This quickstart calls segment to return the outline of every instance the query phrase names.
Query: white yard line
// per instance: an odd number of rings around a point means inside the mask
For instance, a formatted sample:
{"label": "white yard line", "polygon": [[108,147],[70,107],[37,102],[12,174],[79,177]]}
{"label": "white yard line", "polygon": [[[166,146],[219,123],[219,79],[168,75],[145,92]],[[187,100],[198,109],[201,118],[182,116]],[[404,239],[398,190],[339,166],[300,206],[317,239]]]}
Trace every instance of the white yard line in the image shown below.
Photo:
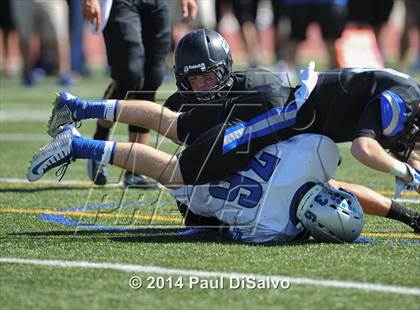
{"label": "white yard line", "polygon": [[27,121],[43,121],[47,122],[51,113],[51,109],[0,109],[0,122],[4,123],[8,122]]}
{"label": "white yard line", "polygon": [[[52,139],[45,133],[34,134],[26,133],[0,133],[0,141],[19,142],[42,142],[46,143]],[[128,136],[119,134],[117,135],[112,135],[112,139],[120,142],[124,142],[128,141]],[[160,134],[159,139],[159,144],[170,144],[175,145],[169,138],[163,138]],[[157,134],[152,133],[150,138],[151,142],[150,145],[154,147],[156,143]]]}
{"label": "white yard line", "polygon": [[[27,142],[47,142],[51,140],[51,137],[49,136],[45,133],[34,134],[18,133],[0,133],[0,141],[22,142],[24,141]],[[127,135],[115,135],[113,138],[117,140],[127,141]]]}
{"label": "white yard line", "polygon": [[272,281],[290,281],[290,285],[305,285],[355,289],[363,291],[400,294],[420,296],[420,288],[416,287],[408,287],[382,284],[378,283],[369,283],[337,280],[319,279],[300,277],[294,277],[278,275],[266,275],[247,273],[237,273],[194,270],[166,268],[157,266],[138,265],[114,263],[101,263],[82,261],[48,260],[30,259],[25,259],[9,257],[0,258],[0,263],[5,263],[31,265],[65,268],[105,269],[133,273],[145,273],[160,274],[182,276],[191,276],[207,278],[216,277],[222,277],[226,279],[241,279],[253,277],[257,280],[267,280],[268,277]]}
{"label": "white yard line", "polygon": [[[57,185],[70,185],[81,186],[85,186],[89,185],[94,186],[92,182],[91,181],[69,180],[63,180],[59,183],[58,180],[39,180],[35,183],[29,182],[29,181],[25,179],[15,178],[0,178],[0,183],[21,184],[30,184]],[[119,183],[110,183],[105,186],[106,187],[119,187],[122,185]]]}

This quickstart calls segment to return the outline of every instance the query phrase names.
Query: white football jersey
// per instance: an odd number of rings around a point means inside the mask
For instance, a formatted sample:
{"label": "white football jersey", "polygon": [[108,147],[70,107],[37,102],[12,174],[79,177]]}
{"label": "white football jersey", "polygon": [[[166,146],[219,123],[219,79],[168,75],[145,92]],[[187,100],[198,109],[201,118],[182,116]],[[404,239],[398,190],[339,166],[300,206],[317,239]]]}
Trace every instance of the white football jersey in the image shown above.
{"label": "white football jersey", "polygon": [[332,178],[340,159],[339,151],[335,143],[329,137],[313,134],[303,134],[267,147],[254,156],[247,168],[221,181],[197,186],[185,186],[171,191],[172,195],[179,201],[187,205],[193,213],[207,217],[216,217],[230,226],[229,231],[234,240],[248,242],[288,241],[292,239],[302,231],[303,227],[296,218],[297,203],[293,199],[300,188],[309,182],[325,182]]}

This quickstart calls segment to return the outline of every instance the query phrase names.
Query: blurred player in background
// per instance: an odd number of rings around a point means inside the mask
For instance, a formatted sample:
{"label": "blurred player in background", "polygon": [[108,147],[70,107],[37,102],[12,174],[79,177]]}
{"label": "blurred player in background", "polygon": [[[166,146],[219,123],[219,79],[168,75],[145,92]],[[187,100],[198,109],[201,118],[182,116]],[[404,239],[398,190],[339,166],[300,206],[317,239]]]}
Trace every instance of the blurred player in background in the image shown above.
{"label": "blurred player in background", "polygon": [[69,9],[70,51],[71,61],[71,70],[74,74],[82,76],[89,76],[90,72],[86,65],[86,60],[84,48],[84,28],[85,22],[81,14],[81,10],[83,2],[80,0],[67,0],[68,5]]}
{"label": "blurred player in background", "polygon": [[261,47],[260,49],[261,44],[260,35],[256,22],[258,10],[259,0],[215,0],[215,20],[216,24],[215,27],[217,31],[221,31],[220,26],[221,21],[227,11],[232,11],[239,25],[240,34],[244,45],[248,61],[248,65],[252,68],[258,67],[261,61]]}
{"label": "blurred player in background", "polygon": [[287,48],[290,32],[287,26],[287,22],[289,22],[286,9],[284,4],[286,0],[271,0],[273,16],[272,26],[273,28],[273,39],[274,67],[274,71],[278,72],[282,72],[287,71],[287,67],[286,58],[285,52]]}
{"label": "blurred player in background", "polygon": [[[104,98],[109,99],[137,99],[154,101],[157,88],[161,85],[165,71],[165,62],[171,43],[171,28],[169,2],[165,0],[148,1],[144,0],[127,1],[121,0],[113,0],[109,18],[103,32],[106,48],[108,63],[111,68],[112,81],[105,93]],[[98,0],[84,0],[83,11],[83,17],[98,28],[100,24],[101,8]],[[127,170],[124,177],[124,185],[151,188],[158,186],[158,184],[137,173]],[[88,164],[88,174],[95,184],[102,185],[107,183],[107,174],[104,166],[98,162],[91,160]],[[133,125],[129,125],[129,142],[148,144],[149,140],[149,129]],[[114,122],[99,120],[93,139],[108,140],[111,127]],[[183,8],[182,12],[185,19],[195,18],[197,11],[195,0],[182,0],[181,4]]]}
{"label": "blurred player in background", "polygon": [[296,70],[296,57],[299,44],[305,40],[307,29],[310,23],[317,22],[321,29],[322,36],[327,46],[328,60],[328,65],[330,69],[336,67],[337,61],[336,52],[334,47],[334,43],[341,35],[345,27],[347,12],[347,0],[284,0],[285,9],[291,22],[291,30],[290,39],[287,46],[287,57],[288,71],[292,72]]}
{"label": "blurred player in background", "polygon": [[383,54],[382,44],[380,38],[380,34],[383,27],[388,21],[394,4],[394,0],[381,0],[380,4],[375,0],[348,0],[348,22],[353,24],[357,27],[361,28],[366,27],[372,27],[376,38],[377,43],[379,44],[380,50]]}
{"label": "blurred player in background", "polygon": [[0,29],[2,33],[2,41],[3,45],[2,56],[3,54],[2,61],[2,71],[6,77],[12,77],[15,73],[15,68],[12,67],[11,56],[11,47],[13,34],[15,31],[15,24],[12,17],[11,0],[4,0],[0,2]]}
{"label": "blurred player in background", "polygon": [[242,37],[244,43],[247,51],[249,66],[252,68],[257,68],[261,61],[260,57],[261,53],[261,49],[260,48],[261,44],[259,31],[256,24],[257,13],[259,0],[232,0],[233,4],[233,11],[239,23]]}
{"label": "blurred player in background", "polygon": [[[405,0],[406,16],[405,16],[403,32],[402,32],[400,44],[400,58],[399,69],[405,72],[409,70],[415,72],[420,73],[420,1],[414,0]],[[416,51],[413,66],[412,64],[411,69],[408,64],[409,39],[409,35],[411,30],[415,31],[419,43]]]}
{"label": "blurred player in background", "polygon": [[[32,86],[36,84],[37,80],[35,69],[35,62],[31,39],[34,33],[39,33],[43,53],[50,53],[57,56],[59,73],[58,82],[62,85],[72,85],[72,80],[70,75],[68,25],[68,7],[65,0],[57,0],[53,1],[45,0],[31,0],[29,1],[12,1],[12,10],[15,23],[18,31],[20,42],[20,46],[23,62],[23,84],[26,86]],[[47,58],[49,55],[42,55]]]}

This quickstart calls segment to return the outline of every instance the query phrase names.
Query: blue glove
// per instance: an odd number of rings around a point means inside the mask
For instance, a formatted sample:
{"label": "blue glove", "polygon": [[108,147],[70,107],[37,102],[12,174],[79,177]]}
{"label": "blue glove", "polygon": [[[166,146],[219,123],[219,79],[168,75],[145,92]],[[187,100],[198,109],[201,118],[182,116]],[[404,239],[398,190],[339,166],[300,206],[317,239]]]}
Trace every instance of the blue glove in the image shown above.
{"label": "blue glove", "polygon": [[412,182],[406,182],[400,178],[396,176],[396,184],[394,198],[398,198],[403,190],[413,191],[417,191],[420,195],[420,170],[418,170],[410,166],[409,164],[405,163],[407,167],[409,173],[412,178]]}

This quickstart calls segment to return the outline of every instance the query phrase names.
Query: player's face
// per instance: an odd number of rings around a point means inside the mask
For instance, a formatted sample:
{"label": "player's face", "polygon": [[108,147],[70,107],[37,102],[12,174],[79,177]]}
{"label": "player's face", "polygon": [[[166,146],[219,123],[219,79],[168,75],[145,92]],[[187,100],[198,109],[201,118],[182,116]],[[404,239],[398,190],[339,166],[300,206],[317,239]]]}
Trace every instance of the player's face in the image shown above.
{"label": "player's face", "polygon": [[212,72],[202,74],[189,76],[187,76],[193,91],[208,91],[217,85],[217,80],[216,75]]}

